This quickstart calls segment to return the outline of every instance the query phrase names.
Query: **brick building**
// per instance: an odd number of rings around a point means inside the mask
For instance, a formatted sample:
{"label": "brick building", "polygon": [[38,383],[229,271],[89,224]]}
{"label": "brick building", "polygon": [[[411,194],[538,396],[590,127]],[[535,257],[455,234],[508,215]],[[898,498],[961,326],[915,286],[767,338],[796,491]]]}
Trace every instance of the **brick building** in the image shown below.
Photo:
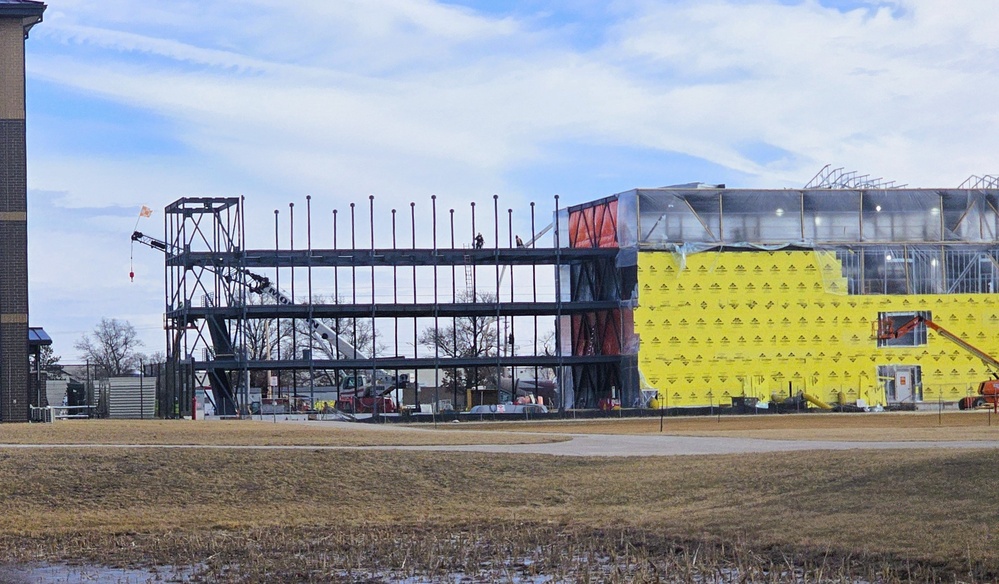
{"label": "brick building", "polygon": [[28,317],[26,142],[25,107],[24,42],[31,27],[41,21],[46,5],[42,2],[27,0],[0,0],[0,422],[28,421],[29,398]]}

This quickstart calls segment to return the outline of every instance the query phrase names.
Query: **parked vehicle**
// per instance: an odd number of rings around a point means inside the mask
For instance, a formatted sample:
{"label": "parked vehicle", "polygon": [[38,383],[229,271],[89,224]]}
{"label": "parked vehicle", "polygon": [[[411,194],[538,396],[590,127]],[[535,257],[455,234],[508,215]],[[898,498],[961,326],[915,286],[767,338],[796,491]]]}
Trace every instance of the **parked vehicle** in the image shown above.
{"label": "parked vehicle", "polygon": [[548,413],[548,408],[541,404],[521,404],[506,403],[502,404],[480,405],[473,406],[468,413],[473,414],[537,414]]}

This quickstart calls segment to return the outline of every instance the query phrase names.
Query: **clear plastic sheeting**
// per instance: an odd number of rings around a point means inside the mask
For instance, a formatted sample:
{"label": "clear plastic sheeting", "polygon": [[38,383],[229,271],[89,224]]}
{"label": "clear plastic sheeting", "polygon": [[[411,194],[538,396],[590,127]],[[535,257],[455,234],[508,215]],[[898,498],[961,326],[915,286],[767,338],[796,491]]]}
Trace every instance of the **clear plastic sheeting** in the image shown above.
{"label": "clear plastic sheeting", "polygon": [[830,248],[842,265],[843,275],[847,281],[849,294],[898,295],[925,294],[981,294],[999,291],[999,249],[988,245],[879,245]]}
{"label": "clear plastic sheeting", "polygon": [[639,242],[638,232],[636,231],[639,225],[638,216],[638,195],[639,191],[632,190],[616,196],[617,200],[617,239],[618,247],[622,249],[635,248]]}
{"label": "clear plastic sheeting", "polygon": [[825,196],[802,196],[802,214],[805,219],[802,223],[802,238],[811,241],[842,242],[854,242],[861,241],[861,224],[858,220],[858,213],[863,202],[860,191],[824,191]]}
{"label": "clear plastic sheeting", "polygon": [[998,189],[878,189],[736,190],[713,188],[633,190],[619,195],[618,235],[622,250],[617,265],[634,265],[638,250],[670,251],[682,272],[689,255],[721,250],[770,251],[785,249],[811,249],[833,253],[842,266],[826,290],[838,294],[916,294],[989,293],[998,291],[999,250],[993,245],[999,233]]}
{"label": "clear plastic sheeting", "polygon": [[940,195],[934,191],[877,191],[869,192],[861,191],[862,212],[860,218],[862,241],[868,242],[936,242],[943,241],[940,218]]}
{"label": "clear plastic sheeting", "polygon": [[571,247],[569,233],[569,210],[564,208],[558,210],[554,217],[555,229],[552,233],[552,247]]}
{"label": "clear plastic sheeting", "polygon": [[[824,291],[829,294],[847,295],[978,294],[999,292],[999,248],[977,244],[954,245],[949,244],[814,246]],[[692,255],[717,254],[722,251],[769,252],[782,250],[803,249],[799,243],[772,246],[743,243],[724,246],[692,243],[671,246],[658,251],[669,252],[677,267],[676,277],[680,278]],[[708,273],[714,272],[715,261],[703,261],[704,270]]]}
{"label": "clear plastic sheeting", "polygon": [[943,214],[943,221],[946,241],[970,241],[977,242],[994,241],[998,234],[996,217],[998,213],[996,202],[999,191],[993,190],[988,191],[975,190],[971,191],[946,192],[941,194]]}
{"label": "clear plastic sheeting", "polygon": [[[998,190],[947,190],[925,189],[851,190],[830,189],[788,190],[667,189],[634,190],[619,195],[618,239],[622,249],[633,245],[643,249],[671,249],[684,244],[710,244],[730,246],[791,244],[812,247],[842,243],[925,243],[993,241],[999,231]],[[633,213],[638,222],[630,222]]]}

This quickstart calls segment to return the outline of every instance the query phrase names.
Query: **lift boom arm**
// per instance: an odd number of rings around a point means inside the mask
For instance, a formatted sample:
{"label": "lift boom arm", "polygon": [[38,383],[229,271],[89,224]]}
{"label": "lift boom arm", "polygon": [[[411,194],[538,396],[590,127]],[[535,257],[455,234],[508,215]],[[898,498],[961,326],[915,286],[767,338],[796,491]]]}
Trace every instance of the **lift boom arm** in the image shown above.
{"label": "lift boom arm", "polygon": [[941,336],[949,340],[978,358],[992,370],[993,376],[999,377],[999,361],[993,357],[962,339],[926,317],[918,315],[896,328],[890,316],[878,321],[878,338],[882,340],[899,338],[910,332],[922,323],[933,330]]}

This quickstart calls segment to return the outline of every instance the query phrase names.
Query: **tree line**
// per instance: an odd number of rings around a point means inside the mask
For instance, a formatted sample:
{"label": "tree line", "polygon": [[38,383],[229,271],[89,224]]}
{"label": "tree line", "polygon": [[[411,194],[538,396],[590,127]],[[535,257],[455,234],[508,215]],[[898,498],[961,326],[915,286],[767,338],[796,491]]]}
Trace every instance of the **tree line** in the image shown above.
{"label": "tree line", "polygon": [[[307,320],[267,318],[245,320],[241,343],[249,360],[304,358],[303,351],[309,350],[315,360],[334,360],[347,356],[339,354],[335,343],[316,338]],[[73,345],[96,371],[110,377],[131,375],[138,372],[143,363],[165,362],[165,356],[158,352],[148,355],[139,351],[143,344],[134,327],[126,320],[103,317],[91,332],[83,336]],[[513,349],[513,338],[503,338],[497,327],[498,318],[494,315],[461,317],[442,321],[436,326],[428,326],[419,331],[416,341],[421,348],[446,358],[478,358],[494,356],[503,351]],[[370,319],[346,318],[324,318],[319,320],[362,354],[369,357],[384,356],[390,347],[375,332]],[[457,368],[442,370],[441,385],[470,388],[496,375],[488,368]],[[282,377],[278,381],[282,387],[288,387],[300,381],[307,383],[308,371],[271,372]],[[252,371],[251,386],[269,387],[268,371]],[[316,371],[313,381],[325,385],[338,385],[330,371]],[[553,347],[553,333],[549,332],[541,341],[544,353],[551,354]],[[480,293],[474,297],[475,301],[489,303],[495,299],[487,293]],[[334,303],[333,299],[319,295],[313,299],[317,304]],[[53,364],[60,358],[53,355],[49,346],[48,363]],[[465,294],[457,302],[469,302],[473,300],[472,294]],[[270,302],[260,296],[249,300],[256,304]]]}

